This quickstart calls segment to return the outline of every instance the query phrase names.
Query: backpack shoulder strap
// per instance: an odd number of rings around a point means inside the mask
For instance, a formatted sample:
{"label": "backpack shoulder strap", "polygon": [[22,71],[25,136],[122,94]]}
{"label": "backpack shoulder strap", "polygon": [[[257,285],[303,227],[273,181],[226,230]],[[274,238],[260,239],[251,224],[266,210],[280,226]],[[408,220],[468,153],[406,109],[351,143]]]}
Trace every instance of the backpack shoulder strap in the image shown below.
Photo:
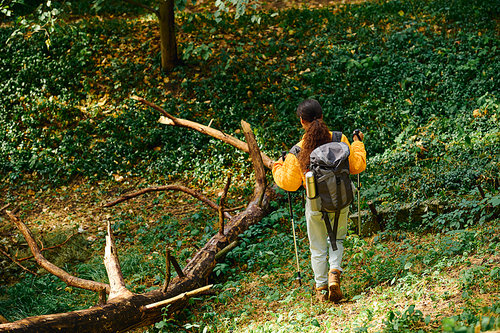
{"label": "backpack shoulder strap", "polygon": [[290,153],[296,156],[297,158],[299,153],[300,153],[301,149],[298,145],[295,145],[290,149],[289,153]]}
{"label": "backpack shoulder strap", "polygon": [[342,132],[334,131],[332,133],[332,142],[341,142],[342,136]]}

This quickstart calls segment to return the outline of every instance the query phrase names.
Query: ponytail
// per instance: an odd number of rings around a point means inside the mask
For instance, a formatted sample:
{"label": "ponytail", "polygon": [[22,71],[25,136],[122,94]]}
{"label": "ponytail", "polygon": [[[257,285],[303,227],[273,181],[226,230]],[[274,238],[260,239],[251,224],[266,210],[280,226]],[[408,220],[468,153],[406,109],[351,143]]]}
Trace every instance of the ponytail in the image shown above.
{"label": "ponytail", "polygon": [[321,145],[328,143],[332,140],[331,134],[325,122],[320,118],[316,118],[311,122],[309,127],[304,136],[302,148],[298,156],[298,161],[301,168],[304,172],[306,171],[310,162],[310,155],[313,150]]}

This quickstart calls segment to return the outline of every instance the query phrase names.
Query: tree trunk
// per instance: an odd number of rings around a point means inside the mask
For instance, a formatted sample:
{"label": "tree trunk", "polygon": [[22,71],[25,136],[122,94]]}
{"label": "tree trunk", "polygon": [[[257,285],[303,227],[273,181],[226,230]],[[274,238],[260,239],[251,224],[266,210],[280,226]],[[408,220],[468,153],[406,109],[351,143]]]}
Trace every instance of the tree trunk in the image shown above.
{"label": "tree trunk", "polygon": [[160,36],[161,58],[161,66],[162,70],[167,71],[171,70],[177,65],[179,61],[177,53],[177,46],[175,30],[174,7],[174,0],[161,0],[159,7],[158,17],[160,28]]}

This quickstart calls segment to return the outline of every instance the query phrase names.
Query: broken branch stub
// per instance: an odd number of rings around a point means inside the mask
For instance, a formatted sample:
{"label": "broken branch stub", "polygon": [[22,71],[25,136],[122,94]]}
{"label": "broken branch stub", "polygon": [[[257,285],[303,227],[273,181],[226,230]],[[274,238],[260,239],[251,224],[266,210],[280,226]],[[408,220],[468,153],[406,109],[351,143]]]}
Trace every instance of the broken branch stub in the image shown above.
{"label": "broken branch stub", "polygon": [[219,232],[222,236],[224,233],[224,209],[225,201],[231,182],[231,175],[229,175],[220,200],[219,207]]}
{"label": "broken branch stub", "polygon": [[170,263],[171,265],[170,256],[170,250],[167,246],[166,248],[166,266],[165,281],[162,288],[162,292],[165,293],[168,289],[168,287],[170,283],[171,278],[171,274]]}
{"label": "broken branch stub", "polygon": [[110,222],[107,220],[107,231],[105,252],[104,259],[104,263],[107,273],[110,284],[110,293],[109,300],[119,296],[128,295],[132,294],[126,287],[119,262],[116,248],[111,228]]}

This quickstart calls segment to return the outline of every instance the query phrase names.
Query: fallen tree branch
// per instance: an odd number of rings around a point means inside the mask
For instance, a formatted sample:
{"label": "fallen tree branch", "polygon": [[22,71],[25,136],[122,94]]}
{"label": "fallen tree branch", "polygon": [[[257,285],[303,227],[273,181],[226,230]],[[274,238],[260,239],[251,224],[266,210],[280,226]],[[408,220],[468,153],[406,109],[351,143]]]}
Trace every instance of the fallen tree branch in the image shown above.
{"label": "fallen tree branch", "polygon": [[[261,154],[259,153],[259,149],[250,125],[246,122],[241,119],[241,123],[246,140],[250,149],[250,154],[255,172],[256,188],[266,188],[266,183],[265,170]],[[260,201],[258,204],[260,205]]]}
{"label": "fallen tree branch", "polygon": [[[198,199],[204,203],[211,208],[217,211],[219,210],[219,206],[199,192],[190,188],[180,185],[167,185],[163,186],[156,186],[147,188],[128,194],[126,194],[115,200],[104,205],[103,207],[111,207],[117,204],[133,198],[150,192],[169,191],[169,190],[176,191],[181,191],[190,195]],[[226,218],[231,218],[231,214],[224,212]]]}
{"label": "fallen tree branch", "polygon": [[169,299],[154,303],[146,305],[141,308],[142,311],[145,311],[153,309],[160,307],[163,307],[173,303],[179,300],[186,300],[190,298],[206,291],[212,288],[213,285],[209,285],[202,287],[192,291],[186,292]]}
{"label": "fallen tree branch", "polygon": [[111,289],[108,284],[93,281],[79,278],[72,276],[62,269],[45,259],[40,250],[31,232],[25,224],[9,211],[6,212],[10,219],[14,222],[25,238],[38,264],[52,274],[59,278],[69,286],[76,287],[87,290],[91,290],[97,292],[102,289],[104,289],[109,293]]}
{"label": "fallen tree branch", "polygon": [[[205,285],[217,262],[214,256],[230,244],[239,239],[239,235],[245,231],[252,225],[260,221],[268,212],[271,201],[275,199],[276,193],[274,188],[265,188],[265,174],[256,172],[256,183],[253,196],[245,210],[230,219],[226,225],[224,236],[217,233],[205,244],[186,265],[183,271],[184,277],[176,276],[169,285],[166,293],[162,292],[161,288],[142,294],[131,294],[116,297],[105,304],[87,309],[71,312],[27,318],[15,322],[0,325],[0,332],[16,333],[21,332],[36,332],[40,333],[57,331],[62,332],[93,332],[97,333],[110,332],[125,332],[153,324],[163,319],[163,314],[160,308],[151,309],[146,312],[140,311],[141,307],[177,296],[187,291],[199,288]],[[186,299],[182,298],[170,304],[167,315],[170,315],[185,307],[187,303]],[[250,154],[253,160],[257,154]],[[255,165],[263,162],[253,161]]]}
{"label": "fallen tree branch", "polygon": [[0,252],[5,256],[8,258],[25,271],[35,276],[37,276],[38,275],[34,272],[25,267],[12,258],[8,253],[0,249]]}
{"label": "fallen tree branch", "polygon": [[[131,98],[144,104],[149,106],[163,114],[167,118],[160,118],[160,122],[169,125],[183,127],[193,129],[201,133],[206,134],[229,144],[240,150],[250,154],[250,150],[248,144],[228,134],[205,125],[200,124],[192,121],[174,117],[157,105],[142,98],[137,96],[131,96]],[[264,165],[270,169],[273,167],[274,161],[265,154],[260,151]]]}
{"label": "fallen tree branch", "polygon": [[[46,250],[50,250],[61,247],[67,243],[71,238],[77,234],[78,233],[75,233],[70,236],[62,243],[61,244],[49,247],[46,248],[42,246],[42,247],[40,250],[40,252],[42,252]],[[29,256],[24,258],[16,259],[17,262],[21,262],[32,258],[35,256],[33,255]]]}

